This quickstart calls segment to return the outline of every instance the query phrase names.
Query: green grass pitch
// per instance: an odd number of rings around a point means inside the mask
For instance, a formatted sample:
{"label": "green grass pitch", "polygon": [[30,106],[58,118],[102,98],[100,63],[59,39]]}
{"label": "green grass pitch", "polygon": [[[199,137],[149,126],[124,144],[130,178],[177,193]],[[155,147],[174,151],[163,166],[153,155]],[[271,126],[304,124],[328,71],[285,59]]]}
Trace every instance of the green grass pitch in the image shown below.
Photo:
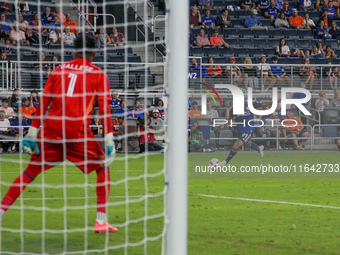
{"label": "green grass pitch", "polygon": [[[95,191],[96,175],[92,173],[86,177],[75,167],[70,165],[53,168],[40,176],[24,191],[23,195],[5,215],[1,223],[0,239],[0,254],[20,253],[29,254],[60,254],[64,252],[75,254],[84,254],[84,250],[91,251],[85,254],[104,254],[103,249],[107,246],[111,248],[106,254],[143,254],[146,249],[148,254],[161,254],[162,240],[156,238],[163,232],[163,195],[156,196],[164,192],[163,155],[151,155],[147,157],[134,155],[129,158],[119,155],[117,160],[111,167],[111,180],[115,185],[111,185],[109,215],[111,224],[119,227],[120,232],[111,234],[94,234],[92,230],[96,211],[96,196]],[[188,253],[194,255],[239,254],[339,254],[340,246],[340,179],[335,178],[195,178],[189,177],[188,201],[189,213]],[[267,152],[263,160],[254,152],[239,152],[230,163],[238,168],[242,165],[279,164],[319,164],[326,163],[340,164],[339,152],[287,151],[289,152]],[[0,161],[1,199],[9,187],[5,183],[10,183],[25,167],[29,156],[22,156],[22,165],[18,155],[2,155]],[[190,154],[190,163],[195,162],[198,155],[198,162],[206,165],[213,156],[224,160],[228,152],[213,154]],[[145,245],[134,246],[142,242],[145,237],[149,238]],[[43,180],[47,186],[43,189],[39,186]],[[156,216],[148,219],[143,218],[146,214]],[[146,192],[151,196],[145,199]],[[49,210],[41,211],[42,206]],[[63,184],[67,184],[67,188],[62,188]],[[67,235],[63,233],[65,228]]]}

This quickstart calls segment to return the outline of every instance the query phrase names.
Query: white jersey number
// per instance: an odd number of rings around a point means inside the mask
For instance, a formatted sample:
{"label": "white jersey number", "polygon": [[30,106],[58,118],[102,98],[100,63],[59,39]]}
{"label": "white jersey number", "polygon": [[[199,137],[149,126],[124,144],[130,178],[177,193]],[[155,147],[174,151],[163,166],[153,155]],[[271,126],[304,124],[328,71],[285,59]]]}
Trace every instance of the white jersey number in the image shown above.
{"label": "white jersey number", "polygon": [[74,90],[76,81],[77,79],[77,75],[72,73],[70,73],[68,77],[69,78],[71,78],[70,81],[68,89],[67,94],[68,97],[72,97],[73,95]]}

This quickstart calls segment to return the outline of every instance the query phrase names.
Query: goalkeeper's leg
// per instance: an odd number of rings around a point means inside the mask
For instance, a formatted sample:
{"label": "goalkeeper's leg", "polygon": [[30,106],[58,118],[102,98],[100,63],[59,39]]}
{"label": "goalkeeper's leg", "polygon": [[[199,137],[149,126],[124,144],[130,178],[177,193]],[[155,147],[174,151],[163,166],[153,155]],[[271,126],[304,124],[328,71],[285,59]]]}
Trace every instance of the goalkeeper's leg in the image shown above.
{"label": "goalkeeper's leg", "polygon": [[96,190],[97,194],[97,212],[95,226],[95,232],[99,233],[104,232],[117,232],[118,230],[117,228],[113,228],[112,226],[107,223],[107,206],[110,190],[110,174],[109,167],[103,167],[96,171],[97,175],[97,186]]}
{"label": "goalkeeper's leg", "polygon": [[16,200],[28,185],[34,180],[36,176],[32,175],[31,175],[26,171],[24,171],[21,175],[16,178],[10,187],[8,191],[3,199],[1,203],[0,216],[0,221],[7,210]]}

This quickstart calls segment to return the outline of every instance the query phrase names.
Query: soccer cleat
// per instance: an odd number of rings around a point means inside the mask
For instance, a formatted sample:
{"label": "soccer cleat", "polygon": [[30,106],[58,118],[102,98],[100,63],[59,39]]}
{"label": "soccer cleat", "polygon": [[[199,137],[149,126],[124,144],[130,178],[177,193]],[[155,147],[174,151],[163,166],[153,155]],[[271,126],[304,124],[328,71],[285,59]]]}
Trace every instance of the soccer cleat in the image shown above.
{"label": "soccer cleat", "polygon": [[95,234],[96,233],[113,232],[118,232],[118,229],[113,227],[108,223],[107,222],[103,224],[99,224],[96,220],[95,224],[94,229]]}
{"label": "soccer cleat", "polygon": [[259,152],[262,159],[264,156],[264,146],[262,145],[260,146],[259,147]]}

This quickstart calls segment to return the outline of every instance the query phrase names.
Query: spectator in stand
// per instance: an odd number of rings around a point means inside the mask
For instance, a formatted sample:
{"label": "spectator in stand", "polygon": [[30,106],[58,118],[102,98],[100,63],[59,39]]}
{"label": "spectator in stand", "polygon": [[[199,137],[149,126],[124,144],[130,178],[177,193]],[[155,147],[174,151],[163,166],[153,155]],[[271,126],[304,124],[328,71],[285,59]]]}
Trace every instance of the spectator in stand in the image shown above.
{"label": "spectator in stand", "polygon": [[46,28],[45,27],[45,23],[41,21],[40,22],[39,15],[36,11],[34,14],[34,20],[33,20],[28,24],[32,27],[32,31],[33,33],[39,35],[37,34],[42,33],[44,35],[46,35],[48,33]]}
{"label": "spectator in stand", "polygon": [[144,119],[144,117],[148,115],[147,109],[146,111],[144,104],[143,106],[138,99],[135,102],[134,109],[131,111],[133,119],[134,118],[138,118],[140,117]]}
{"label": "spectator in stand", "polygon": [[55,14],[58,18],[58,22],[62,24],[66,21],[66,15],[65,17],[64,13],[61,12],[60,7],[56,6],[58,7],[55,7],[55,11],[54,16]]}
{"label": "spectator in stand", "polygon": [[263,24],[261,22],[256,16],[258,13],[256,9],[252,9],[251,11],[251,15],[247,16],[245,20],[244,26],[250,28],[262,28]]}
{"label": "spectator in stand", "polygon": [[[330,107],[330,103],[328,99],[324,97],[326,96],[326,95],[324,91],[320,91],[319,93],[319,97],[315,102],[315,109],[322,113],[324,109],[325,108]],[[320,114],[320,119],[321,117],[320,124],[324,124],[324,122],[322,114]]]}
{"label": "spectator in stand", "polygon": [[[248,78],[248,86],[253,87],[251,88],[259,89],[259,80],[257,76],[257,71],[256,67],[253,67],[252,62],[253,61],[249,58],[246,58],[244,62],[244,64],[248,64],[242,68],[243,74],[247,74]],[[246,88],[247,90],[247,87]]]}
{"label": "spectator in stand", "polygon": [[196,41],[195,41],[197,46],[201,47],[204,46],[211,45],[209,39],[203,34],[205,33],[203,28],[202,30],[201,28],[199,36],[196,37]]}
{"label": "spectator in stand", "polygon": [[329,82],[331,87],[333,88],[334,86],[335,88],[337,87],[337,83],[338,69],[337,67],[332,67],[332,61],[328,59],[326,63],[328,66],[324,68],[324,72],[326,73],[326,77]]}
{"label": "spectator in stand", "polygon": [[332,20],[329,16],[328,18],[328,13],[325,9],[325,11],[323,11],[321,16],[319,20],[318,21],[318,25],[322,19],[324,21],[324,25],[327,29],[328,28],[331,26]]}
{"label": "spectator in stand", "polygon": [[13,50],[11,42],[11,39],[10,38],[6,38],[5,40],[5,44],[1,47],[1,52],[4,53],[11,54]]}
{"label": "spectator in stand", "polygon": [[[3,53],[5,52],[1,53],[1,61],[7,61],[7,53]],[[0,74],[2,71],[3,70],[0,70]]]}
{"label": "spectator in stand", "polygon": [[247,12],[252,10],[255,9],[256,9],[256,1],[254,0],[241,0],[240,3],[241,8],[246,10]]}
{"label": "spectator in stand", "polygon": [[19,0],[16,6],[15,7],[15,12],[22,13],[26,13],[26,14],[30,11],[28,2],[24,0]]}
{"label": "spectator in stand", "polygon": [[160,118],[162,118],[164,120],[165,111],[164,104],[163,100],[159,99],[157,101],[156,107],[159,111]]}
{"label": "spectator in stand", "polygon": [[52,60],[53,64],[51,64],[51,68],[49,69],[50,73],[49,74],[53,71],[59,66],[62,64],[59,62],[58,56],[54,55],[52,58]]}
{"label": "spectator in stand", "polygon": [[316,29],[317,38],[322,39],[329,39],[333,36],[330,34],[329,35],[329,31],[327,27],[325,27],[325,24],[323,20],[320,20],[318,25]]}
{"label": "spectator in stand", "polygon": [[12,28],[12,29],[10,33],[10,38],[13,44],[25,44],[26,42],[26,40],[25,33],[19,29],[19,23],[15,22],[14,21]]}
{"label": "spectator in stand", "polygon": [[266,63],[266,55],[261,55],[260,64],[257,68],[261,78],[263,81],[263,86],[265,86],[268,78],[269,77],[269,82],[272,83],[270,86],[271,87],[275,84],[276,80],[276,79],[270,76],[269,76],[269,72],[271,69],[270,65]]}
{"label": "spectator in stand", "polygon": [[289,28],[289,24],[286,18],[284,13],[282,12],[281,11],[278,15],[277,19],[275,21],[274,26],[277,28],[286,29],[284,28]]}
{"label": "spectator in stand", "polygon": [[275,0],[275,5],[279,10],[283,9],[283,0]]}
{"label": "spectator in stand", "polygon": [[210,42],[211,46],[215,47],[219,47],[224,45],[225,46],[229,46],[229,44],[225,42],[223,38],[219,36],[219,30],[217,29],[214,30],[214,35],[210,37]]}
{"label": "spectator in stand", "polygon": [[215,22],[216,27],[218,28],[218,27],[222,29],[224,28],[228,28],[232,27],[232,22],[231,24],[230,18],[228,14],[228,10],[229,9],[225,8],[221,10],[221,14],[216,17],[216,21]]}
{"label": "spectator in stand", "polygon": [[300,0],[299,5],[300,9],[304,11],[304,12],[308,12],[309,11],[314,10],[314,4],[313,0]]}
{"label": "spectator in stand", "polygon": [[69,26],[70,28],[70,32],[76,35],[78,35],[78,27],[76,22],[72,20],[71,14],[69,12],[66,16],[66,20],[63,24],[64,27]]}
{"label": "spectator in stand", "polygon": [[324,58],[325,56],[325,54],[323,48],[323,43],[322,39],[321,39],[317,40],[316,46],[315,44],[313,47],[311,57],[316,58]]}
{"label": "spectator in stand", "polygon": [[[8,135],[11,131],[10,126],[11,126],[9,121],[7,117],[6,119],[6,115],[5,111],[0,111],[0,155],[3,151],[3,149],[2,147],[3,143],[1,137],[3,135]],[[8,152],[11,152],[10,146],[8,149]]]}
{"label": "spectator in stand", "polygon": [[27,27],[26,36],[26,42],[30,44],[30,45],[34,44],[38,44],[39,43],[39,39],[37,35],[34,33],[33,32],[32,27],[30,26]]}
{"label": "spectator in stand", "polygon": [[[124,116],[118,116],[117,118],[112,121],[113,132],[114,136],[115,146],[117,151],[120,150],[122,150],[122,146],[118,146],[121,142],[122,140],[117,137],[123,135],[125,131],[124,126],[128,125],[126,124],[128,123],[124,120]],[[118,148],[119,147],[121,148]]]}
{"label": "spectator in stand", "polygon": [[339,109],[340,111],[340,91],[339,89],[335,89],[334,92],[334,98],[331,99],[330,104],[331,107],[335,107]]}
{"label": "spectator in stand", "polygon": [[[230,77],[232,77],[232,80],[239,80],[240,78],[237,78],[241,76],[241,73],[242,75],[240,68],[236,65],[236,61],[234,57],[232,57],[229,59],[229,63],[232,65],[227,66],[225,70],[225,74]],[[248,79],[246,84],[247,86],[248,84]],[[242,78],[244,78],[245,77],[241,77]]]}
{"label": "spectator in stand", "polygon": [[[296,92],[296,94],[295,92],[292,98],[295,99],[303,99],[307,96],[306,95],[305,93]],[[305,89],[306,87],[306,83],[302,82],[300,84],[300,88]],[[295,105],[291,105],[291,109],[294,111],[297,110]],[[301,104],[304,106],[308,106],[309,104],[309,102],[308,102]],[[307,121],[305,117],[301,117],[303,122]]]}
{"label": "spectator in stand", "polygon": [[8,0],[5,0],[1,3],[0,8],[0,13],[11,13],[12,11],[12,5],[8,3]]}
{"label": "spectator in stand", "polygon": [[307,12],[305,13],[304,14],[304,18],[303,25],[305,28],[306,29],[315,29],[316,27],[316,26],[313,20],[311,18],[310,20],[309,13]]}
{"label": "spectator in stand", "polygon": [[197,62],[198,61],[194,58],[192,59],[191,60],[191,65],[189,68],[189,78],[190,82],[201,82],[200,79],[203,78],[202,80],[204,83],[208,74],[207,73],[206,67]]}
{"label": "spectator in stand", "polygon": [[193,101],[191,105],[191,111],[190,109],[188,113],[189,119],[193,119],[203,117],[202,112],[198,109],[198,105],[196,101]]}
{"label": "spectator in stand", "polygon": [[279,9],[277,8],[276,8],[275,4],[275,0],[270,0],[270,6],[266,9],[268,10],[264,11],[264,17],[266,18],[270,18],[271,22],[272,22],[277,18],[279,13]]}
{"label": "spectator in stand", "polygon": [[202,24],[206,30],[208,28],[213,28],[215,24],[215,22],[214,18],[210,15],[211,13],[210,9],[205,9],[205,15],[201,17]]}
{"label": "spectator in stand", "polygon": [[1,25],[0,26],[0,42],[1,44],[4,43],[6,38],[9,38],[9,34],[2,30]]}
{"label": "spectator in stand", "polygon": [[291,53],[289,48],[285,43],[285,39],[283,38],[281,38],[279,44],[276,48],[276,52],[278,56],[283,57],[290,57]]}
{"label": "spectator in stand", "polygon": [[289,8],[289,4],[288,2],[284,2],[283,7],[281,10],[283,12],[287,18],[290,18],[293,14],[293,12],[291,8]]}
{"label": "spectator in stand", "polygon": [[[157,109],[153,109],[152,114],[151,120],[150,124],[155,128],[153,129],[162,129],[164,126],[164,120],[161,118],[160,117],[159,110]],[[164,133],[163,130],[162,132]],[[157,128],[158,127],[160,128]]]}
{"label": "spectator in stand", "polygon": [[23,16],[20,12],[18,15],[18,21],[14,21],[17,22],[18,22],[19,26],[19,29],[24,32],[26,32],[27,28],[29,24],[26,20],[24,20]]}
{"label": "spectator in stand", "polygon": [[123,34],[119,32],[118,31],[116,27],[113,27],[112,32],[113,33],[109,35],[111,41],[110,41],[112,45],[117,46],[125,45],[125,38]]}
{"label": "spectator in stand", "polygon": [[154,129],[152,125],[150,125],[151,121],[151,118],[148,117],[146,123],[142,123],[145,125],[138,125],[137,128],[137,135],[140,139],[140,143],[139,148],[140,146],[140,152],[138,153],[144,153],[147,147],[148,152],[149,151],[159,151],[163,149],[164,148],[154,141],[156,140],[154,135],[155,135],[157,131],[155,130]]}
{"label": "spectator in stand", "polygon": [[216,7],[214,5],[214,0],[199,0],[199,6],[201,6],[202,10],[207,9],[216,9]]}
{"label": "spectator in stand", "polygon": [[5,99],[2,99],[2,106],[0,107],[0,111],[4,111],[6,116],[6,118],[10,119],[15,117],[16,115],[16,114],[13,108],[9,106],[9,101],[6,97]]}
{"label": "spectator in stand", "polygon": [[267,7],[268,8],[270,4],[270,0],[259,0],[261,1],[257,1],[257,5],[256,9],[261,11],[263,16],[264,16],[264,12],[267,11]]}
{"label": "spectator in stand", "polygon": [[197,27],[201,24],[202,20],[201,22],[201,17],[200,12],[199,12],[197,7],[196,6],[192,6],[191,9],[189,20],[190,29],[191,28]]}
{"label": "spectator in stand", "polygon": [[37,108],[37,107],[40,101],[40,98],[37,90],[32,90],[30,93],[30,106],[33,106],[36,110]]}
{"label": "spectator in stand", "polygon": [[65,44],[69,45],[73,45],[74,43],[74,39],[76,39],[76,35],[74,33],[70,32],[70,27],[68,26],[65,27],[65,31],[62,35],[62,39],[64,43]]}
{"label": "spectator in stand", "polygon": [[98,116],[94,116],[94,118],[92,120],[90,124],[92,133],[93,133],[93,135],[102,137],[103,133],[103,128],[100,126],[102,125],[99,117]]}
{"label": "spectator in stand", "polygon": [[333,40],[334,39],[338,39],[340,35],[340,30],[336,23],[336,22],[333,21],[331,25],[331,28],[329,30],[329,34],[331,34]]}
{"label": "spectator in stand", "polygon": [[[283,67],[283,66],[276,65],[278,64],[278,59],[275,55],[273,58],[272,56],[272,63],[275,64],[271,66],[270,76],[271,75],[274,79],[275,77],[275,82],[278,81],[283,81],[291,87],[291,82],[289,77],[286,73]],[[270,89],[272,86],[276,83],[273,83],[273,85],[269,85],[266,90]]]}
{"label": "spectator in stand", "polygon": [[196,38],[195,37],[192,33],[191,29],[189,27],[189,47],[194,47],[192,46],[196,45],[196,40],[195,42]]}
{"label": "spectator in stand", "polygon": [[304,60],[304,64],[306,64],[300,68],[300,73],[299,71],[300,76],[307,78],[305,82],[303,83],[307,84],[309,83],[310,85],[309,90],[313,90],[312,89],[314,83],[314,79],[317,75],[317,74],[316,70],[314,66],[310,65],[310,61],[309,58],[305,58]]}
{"label": "spectator in stand", "polygon": [[21,113],[23,114],[25,119],[28,120],[32,120],[33,117],[36,111],[36,109],[32,106],[30,106],[30,100],[26,97],[22,99],[22,106],[19,110],[19,114]]}
{"label": "spectator in stand", "polygon": [[120,105],[121,108],[115,113],[119,116],[124,116],[126,118],[131,118],[132,116],[131,112],[127,109],[126,105],[126,101],[123,99],[122,98]]}
{"label": "spectator in stand", "polygon": [[13,108],[15,112],[17,112],[21,106],[20,94],[20,90],[18,88],[14,88],[16,89],[13,89],[12,95],[9,99],[9,105]]}
{"label": "spectator in stand", "polygon": [[[335,17],[336,19],[337,13],[337,12],[335,8],[333,8],[333,1],[329,1],[327,5],[327,6],[328,7],[323,9],[324,12],[327,11],[327,17],[333,20]],[[329,27],[331,23],[328,23]]]}
{"label": "spectator in stand", "polygon": [[[84,32],[86,37],[87,36],[94,37],[94,35],[92,31],[90,31],[90,29],[89,25],[86,24],[85,27]],[[77,36],[80,37],[78,36],[83,36],[83,32],[79,32]]]}
{"label": "spectator in stand", "polygon": [[297,117],[293,117],[291,110],[287,110],[286,112],[286,116],[287,118],[284,123],[289,126],[291,126],[286,128],[287,136],[288,137],[298,138],[302,138],[303,139],[299,141],[296,139],[294,139],[293,142],[295,146],[295,149],[302,150],[304,150],[304,145],[307,140],[306,137],[307,139],[310,135],[308,131],[307,133],[304,129],[302,121]]}
{"label": "spectator in stand", "polygon": [[49,38],[50,44],[61,44],[62,40],[62,38],[61,29],[59,25],[56,25],[53,30],[52,29],[49,35]]}
{"label": "spectator in stand", "polygon": [[328,1],[326,0],[316,0],[316,8],[318,12],[322,12],[323,9],[327,7]]}
{"label": "spectator in stand", "polygon": [[12,21],[11,21],[6,18],[6,14],[5,13],[1,13],[0,18],[0,22],[2,31],[7,32],[5,33],[9,35],[11,29],[12,23]]}
{"label": "spectator in stand", "polygon": [[303,29],[306,27],[303,24],[303,18],[300,16],[298,16],[298,12],[297,9],[293,9],[292,12],[293,10],[293,14],[289,19],[289,23],[291,28],[295,28],[296,30]]}
{"label": "spectator in stand", "polygon": [[203,143],[204,139],[203,134],[201,131],[201,129],[197,121],[194,121],[188,137],[188,140],[190,144],[189,149],[190,147],[190,152],[202,152],[204,151],[203,147],[204,145]]}
{"label": "spectator in stand", "polygon": [[49,24],[51,25],[49,25],[50,31],[56,30],[55,29],[56,25],[57,26],[61,27],[61,22],[60,24],[59,19],[57,15],[54,15],[53,18],[53,22]]}
{"label": "spectator in stand", "polygon": [[116,109],[121,108],[121,101],[118,97],[118,92],[115,90],[114,90],[111,95],[112,100],[111,103],[113,109]]}
{"label": "spectator in stand", "polygon": [[41,21],[49,28],[47,29],[51,29],[50,24],[53,23],[53,14],[51,12],[51,8],[49,7],[45,7],[45,9],[44,13],[41,14]]}
{"label": "spectator in stand", "polygon": [[107,45],[111,44],[109,36],[106,34],[103,28],[101,28],[96,36],[96,47],[98,48],[105,47],[103,46]]}
{"label": "spectator in stand", "polygon": [[326,49],[324,51],[325,57],[328,58],[332,59],[337,57],[337,56],[334,51],[331,47],[330,45],[326,45]]}
{"label": "spectator in stand", "polygon": [[[13,143],[11,150],[13,152],[15,152],[17,150],[20,132],[20,130],[22,130],[23,136],[24,138],[28,132],[30,126],[26,120],[21,116],[20,116],[12,123],[11,128],[13,134],[16,138],[16,139]],[[19,127],[20,126],[22,127]]]}
{"label": "spectator in stand", "polygon": [[214,59],[215,58],[211,57],[209,59],[209,64],[212,64],[206,67],[206,68],[209,76],[213,78],[216,77],[223,75],[222,74],[222,68],[218,65],[213,65],[214,63]]}

